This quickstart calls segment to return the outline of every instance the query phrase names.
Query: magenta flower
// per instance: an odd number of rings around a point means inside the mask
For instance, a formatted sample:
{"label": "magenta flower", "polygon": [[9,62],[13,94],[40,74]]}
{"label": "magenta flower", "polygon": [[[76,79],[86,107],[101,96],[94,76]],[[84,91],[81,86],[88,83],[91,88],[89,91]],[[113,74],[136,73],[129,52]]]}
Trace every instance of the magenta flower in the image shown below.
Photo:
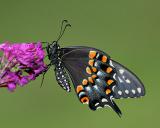
{"label": "magenta flower", "polygon": [[11,91],[15,90],[15,89],[17,85],[22,86],[26,85],[28,83],[32,80],[35,80],[37,76],[41,74],[47,69],[47,65],[44,62],[45,53],[42,47],[42,46],[41,42],[33,43],[18,43],[14,44],[7,42],[6,42],[0,45],[0,52],[4,53],[3,54],[0,58],[0,87],[6,87]]}

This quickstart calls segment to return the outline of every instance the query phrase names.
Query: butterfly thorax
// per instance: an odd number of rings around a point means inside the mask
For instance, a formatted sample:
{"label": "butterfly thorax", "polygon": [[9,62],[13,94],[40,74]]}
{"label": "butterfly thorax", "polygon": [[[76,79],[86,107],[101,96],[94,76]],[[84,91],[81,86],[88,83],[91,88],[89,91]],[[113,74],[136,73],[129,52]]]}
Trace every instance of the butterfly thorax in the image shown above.
{"label": "butterfly thorax", "polygon": [[54,65],[58,62],[57,61],[59,58],[60,47],[56,41],[55,40],[52,44],[48,44],[46,48],[49,60],[50,60],[52,65]]}

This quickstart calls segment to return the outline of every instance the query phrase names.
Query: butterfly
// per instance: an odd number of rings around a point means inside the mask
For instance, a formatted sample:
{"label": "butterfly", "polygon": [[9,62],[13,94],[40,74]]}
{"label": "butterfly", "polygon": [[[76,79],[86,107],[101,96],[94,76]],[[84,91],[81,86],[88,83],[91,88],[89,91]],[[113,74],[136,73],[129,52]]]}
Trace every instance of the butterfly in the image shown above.
{"label": "butterfly", "polygon": [[[58,42],[62,36],[65,30],[69,25],[65,19],[62,23],[60,35],[58,39],[50,44],[48,44],[46,48],[50,62],[49,67],[53,65],[56,67],[54,69],[57,82],[62,88],[68,92],[72,91],[71,90],[70,82],[69,78],[70,78],[74,86],[77,95],[80,102],[84,104],[88,104],[91,110],[96,110],[99,108],[110,107],[120,116],[122,115],[121,111],[113,100],[113,99],[130,98],[137,98],[145,95],[145,89],[143,84],[139,78],[132,72],[124,66],[114,60],[106,53],[98,49],[90,47],[82,46],[77,46],[67,47],[61,48]],[[62,27],[64,23],[67,23],[64,28]]]}

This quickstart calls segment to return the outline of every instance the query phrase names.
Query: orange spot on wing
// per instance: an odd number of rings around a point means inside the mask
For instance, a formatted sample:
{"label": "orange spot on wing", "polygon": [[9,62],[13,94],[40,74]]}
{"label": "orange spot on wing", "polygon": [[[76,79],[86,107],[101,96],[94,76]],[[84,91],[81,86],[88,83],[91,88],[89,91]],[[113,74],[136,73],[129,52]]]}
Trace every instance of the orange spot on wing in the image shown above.
{"label": "orange spot on wing", "polygon": [[102,56],[102,62],[105,62],[103,63],[107,62],[107,56]]}
{"label": "orange spot on wing", "polygon": [[86,71],[89,75],[90,74],[92,73],[90,68],[88,67],[87,66]]}
{"label": "orange spot on wing", "polygon": [[90,76],[94,79],[98,76],[96,75],[95,75]]}
{"label": "orange spot on wing", "polygon": [[106,70],[107,73],[111,73],[113,69],[110,67],[109,66]]}
{"label": "orange spot on wing", "polygon": [[107,95],[111,93],[111,90],[109,89],[107,89],[106,92]]}
{"label": "orange spot on wing", "polygon": [[89,102],[89,98],[86,96],[82,98],[79,100],[83,103],[88,104]]}
{"label": "orange spot on wing", "polygon": [[87,85],[88,83],[87,79],[83,79],[82,83],[83,85]]}
{"label": "orange spot on wing", "polygon": [[91,78],[93,77],[88,77],[88,81],[91,83],[94,83],[93,79]]}
{"label": "orange spot on wing", "polygon": [[93,67],[92,68],[93,72],[96,72],[97,70],[97,68]]}
{"label": "orange spot on wing", "polygon": [[110,85],[115,81],[111,80],[108,80],[107,83],[109,85]]}
{"label": "orange spot on wing", "polygon": [[94,60],[89,60],[88,64],[91,66],[93,66],[94,62]]}
{"label": "orange spot on wing", "polygon": [[76,89],[77,94],[78,93],[83,90],[83,86],[82,85],[78,85]]}
{"label": "orange spot on wing", "polygon": [[89,54],[89,58],[93,59],[93,57],[94,59],[96,55],[96,51],[90,51]]}

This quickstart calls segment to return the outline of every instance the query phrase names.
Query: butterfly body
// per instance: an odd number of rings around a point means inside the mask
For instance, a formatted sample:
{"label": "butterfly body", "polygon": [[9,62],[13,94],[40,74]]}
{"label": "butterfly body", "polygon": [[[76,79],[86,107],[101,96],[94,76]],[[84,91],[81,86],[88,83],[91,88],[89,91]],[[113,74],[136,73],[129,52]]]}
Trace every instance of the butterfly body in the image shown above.
{"label": "butterfly body", "polygon": [[[122,115],[120,110],[113,100],[115,97],[116,99],[123,98],[131,98],[140,97],[144,95],[145,94],[145,90],[143,85],[141,81],[139,80],[135,74],[134,74],[129,70],[120,64],[115,61],[111,59],[109,55],[102,51],[91,47],[81,46],[77,46],[61,48],[55,44],[51,48],[48,53],[49,56],[50,54],[50,59],[53,65],[55,65],[55,69],[57,69],[57,63],[61,63],[58,65],[61,65],[61,70],[63,67],[63,75],[64,75],[66,79],[63,84],[67,88],[66,84],[67,82],[67,86],[69,82],[69,76],[71,79],[78,97],[80,101],[84,104],[89,104],[90,109],[95,110],[99,108],[107,107],[108,106],[112,108],[118,115]],[[56,49],[57,51],[56,52],[51,50],[52,49]],[[68,86],[68,88],[69,92],[70,90],[70,86]],[[60,71],[56,70],[54,71],[58,72]],[[58,82],[59,84],[59,80],[57,80]]]}
{"label": "butterfly body", "polygon": [[50,45],[48,44],[46,48],[47,54],[48,52],[48,57],[51,63],[51,65],[54,65],[55,66],[55,70],[54,68],[56,79],[59,85],[68,92],[69,92],[71,87],[70,88],[70,83],[69,78],[65,70],[60,57],[60,53],[61,51],[60,46],[56,43],[58,42],[54,42]]}

